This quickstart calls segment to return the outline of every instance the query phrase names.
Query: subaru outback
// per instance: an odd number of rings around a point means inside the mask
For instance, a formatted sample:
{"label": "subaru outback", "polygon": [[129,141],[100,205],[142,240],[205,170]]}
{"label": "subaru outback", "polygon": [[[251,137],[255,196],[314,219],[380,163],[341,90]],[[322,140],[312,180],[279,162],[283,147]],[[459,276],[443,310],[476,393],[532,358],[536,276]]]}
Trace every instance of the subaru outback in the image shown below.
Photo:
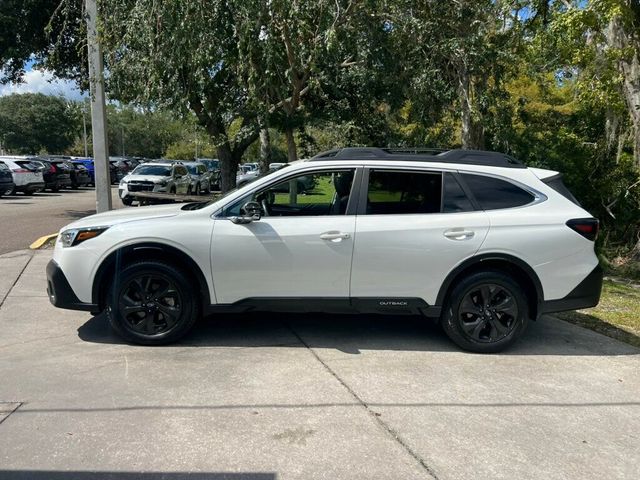
{"label": "subaru outback", "polygon": [[[525,166],[506,154],[465,150],[396,150],[372,148],[343,148],[290,164],[214,201],[111,211],[79,220],[61,229],[47,273],[49,298],[55,307],[105,313],[113,329],[128,341],[143,344],[166,344],[184,336],[200,316],[221,312],[266,311],[303,311],[417,314],[439,321],[449,337],[462,348],[479,352],[499,352],[522,336],[528,323],[547,313],[595,306],[599,300],[603,276],[593,249],[599,225],[568,191],[557,172]],[[311,187],[298,191],[301,179]]]}

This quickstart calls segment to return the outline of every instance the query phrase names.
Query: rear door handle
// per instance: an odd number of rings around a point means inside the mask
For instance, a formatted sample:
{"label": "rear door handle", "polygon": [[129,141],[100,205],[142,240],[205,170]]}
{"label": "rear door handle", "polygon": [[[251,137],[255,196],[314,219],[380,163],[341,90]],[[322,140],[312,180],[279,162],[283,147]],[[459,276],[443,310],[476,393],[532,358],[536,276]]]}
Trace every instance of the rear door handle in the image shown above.
{"label": "rear door handle", "polygon": [[350,234],[348,233],[344,233],[337,231],[330,231],[328,232],[322,233],[320,236],[321,239],[334,242],[338,242],[344,239],[346,239],[350,238]]}
{"label": "rear door handle", "polygon": [[460,229],[453,229],[444,232],[444,237],[454,240],[463,240],[472,238],[475,234],[475,232],[470,230]]}

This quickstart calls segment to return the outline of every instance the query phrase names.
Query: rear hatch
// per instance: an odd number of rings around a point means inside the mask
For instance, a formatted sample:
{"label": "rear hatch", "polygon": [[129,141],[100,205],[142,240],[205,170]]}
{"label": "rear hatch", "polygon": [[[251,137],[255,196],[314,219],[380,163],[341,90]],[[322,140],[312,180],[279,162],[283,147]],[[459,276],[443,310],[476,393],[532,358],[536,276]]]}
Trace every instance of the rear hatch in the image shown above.
{"label": "rear hatch", "polygon": [[43,168],[39,165],[28,160],[24,160],[20,161],[15,162],[20,168],[12,170],[14,173],[20,176],[21,184],[39,183],[43,183],[43,174],[42,172]]}

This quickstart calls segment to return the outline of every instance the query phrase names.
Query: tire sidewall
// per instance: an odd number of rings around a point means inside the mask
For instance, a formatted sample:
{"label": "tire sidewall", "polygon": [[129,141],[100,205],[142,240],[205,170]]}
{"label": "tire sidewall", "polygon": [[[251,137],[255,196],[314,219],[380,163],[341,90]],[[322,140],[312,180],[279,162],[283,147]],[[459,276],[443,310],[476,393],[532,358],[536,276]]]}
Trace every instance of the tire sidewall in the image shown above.
{"label": "tire sidewall", "polygon": [[[442,325],[446,333],[457,345],[466,350],[481,353],[493,353],[501,351],[515,343],[523,334],[528,324],[528,305],[527,298],[519,284],[507,275],[501,272],[477,272],[465,278],[453,288],[446,303],[442,320]],[[518,307],[518,315],[515,328],[505,337],[495,342],[488,343],[475,341],[465,334],[459,320],[459,308],[462,300],[467,293],[482,284],[493,284],[498,285],[510,291]]]}

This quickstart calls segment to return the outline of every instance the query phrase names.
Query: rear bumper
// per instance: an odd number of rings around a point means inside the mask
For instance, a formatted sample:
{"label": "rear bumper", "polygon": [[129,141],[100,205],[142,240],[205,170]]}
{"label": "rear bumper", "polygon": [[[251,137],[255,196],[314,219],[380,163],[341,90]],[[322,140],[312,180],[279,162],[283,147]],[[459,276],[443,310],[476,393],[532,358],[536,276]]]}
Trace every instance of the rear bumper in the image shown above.
{"label": "rear bumper", "polygon": [[84,303],[79,300],[71,287],[62,270],[53,259],[47,265],[46,269],[47,279],[47,291],[50,302],[56,307],[65,309],[95,312],[99,310],[98,305],[89,303]]}
{"label": "rear bumper", "polygon": [[602,268],[598,265],[591,273],[566,296],[560,299],[544,301],[542,307],[542,314],[594,307],[599,303],[601,293],[603,278],[603,273]]}
{"label": "rear bumper", "polygon": [[42,190],[45,188],[45,184],[43,180],[42,182],[33,182],[25,184],[20,185],[16,185],[15,189],[16,191],[27,192],[37,192]]}

